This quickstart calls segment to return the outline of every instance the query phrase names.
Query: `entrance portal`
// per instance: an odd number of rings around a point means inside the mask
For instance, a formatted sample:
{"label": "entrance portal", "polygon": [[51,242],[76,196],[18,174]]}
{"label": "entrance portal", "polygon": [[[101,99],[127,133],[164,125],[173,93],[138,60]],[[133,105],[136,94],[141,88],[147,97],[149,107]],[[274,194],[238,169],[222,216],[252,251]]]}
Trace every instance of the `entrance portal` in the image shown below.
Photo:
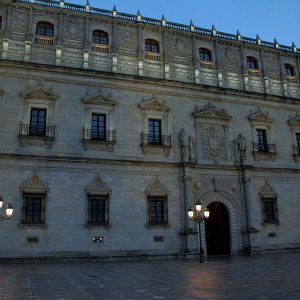
{"label": "entrance portal", "polygon": [[207,255],[230,255],[231,251],[230,250],[230,239],[229,218],[229,214],[227,209],[224,204],[218,202],[214,202],[207,206],[211,214],[205,222],[206,241],[207,249]]}

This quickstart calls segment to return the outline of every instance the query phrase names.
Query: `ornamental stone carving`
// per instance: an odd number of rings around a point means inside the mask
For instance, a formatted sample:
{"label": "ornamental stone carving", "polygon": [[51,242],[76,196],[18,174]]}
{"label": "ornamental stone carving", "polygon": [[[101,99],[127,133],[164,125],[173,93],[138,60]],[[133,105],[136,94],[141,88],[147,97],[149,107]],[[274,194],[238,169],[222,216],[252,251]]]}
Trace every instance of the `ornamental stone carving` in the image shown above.
{"label": "ornamental stone carving", "polygon": [[86,193],[95,194],[109,194],[111,193],[111,189],[109,187],[102,179],[98,173],[95,178],[91,181],[85,189]]}
{"label": "ornamental stone carving", "polygon": [[161,195],[159,196],[167,195],[168,193],[167,187],[161,183],[158,177],[158,175],[155,175],[155,177],[153,181],[147,186],[145,193],[148,195]]}
{"label": "ornamental stone carving", "polygon": [[234,179],[226,178],[220,178],[205,177],[196,179],[193,181],[192,186],[192,192],[193,202],[197,202],[196,201],[201,199],[205,194],[212,192],[217,193],[219,192],[224,193],[228,195],[232,198],[234,199],[238,199],[240,193],[239,186],[238,182]]}
{"label": "ornamental stone carving", "polygon": [[264,185],[261,188],[259,192],[259,193],[261,196],[272,195],[276,195],[276,191],[274,187],[270,185],[270,184],[267,179],[266,177]]}
{"label": "ornamental stone carving", "polygon": [[44,193],[48,192],[48,188],[46,184],[37,174],[36,170],[34,170],[32,175],[24,181],[20,188],[21,192],[30,193]]}
{"label": "ornamental stone carving", "polygon": [[217,125],[207,125],[209,126],[205,126],[202,130],[202,140],[203,158],[206,159],[216,159],[214,160],[226,159],[226,151],[225,138],[225,134],[223,126]]}
{"label": "ornamental stone carving", "polygon": [[239,134],[238,138],[233,140],[234,149],[235,163],[240,163],[242,164],[246,159],[247,161],[247,146],[245,137],[240,134]]}

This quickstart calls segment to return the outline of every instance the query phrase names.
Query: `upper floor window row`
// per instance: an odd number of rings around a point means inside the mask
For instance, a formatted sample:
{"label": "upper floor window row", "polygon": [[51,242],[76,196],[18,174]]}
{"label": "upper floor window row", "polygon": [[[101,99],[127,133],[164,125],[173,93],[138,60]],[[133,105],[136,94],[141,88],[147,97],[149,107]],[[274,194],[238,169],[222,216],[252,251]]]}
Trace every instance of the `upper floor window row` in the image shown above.
{"label": "upper floor window row", "polygon": [[108,49],[109,41],[108,33],[104,31],[100,30],[94,30],[92,36],[92,51],[106,53],[108,53]]}
{"label": "upper floor window row", "polygon": [[44,21],[41,21],[37,23],[36,30],[36,35],[35,42],[39,44],[49,45],[53,45],[54,31],[54,26],[52,23]]}
{"label": "upper floor window row", "polygon": [[206,48],[199,48],[199,57],[200,61],[210,61],[208,62],[212,61],[212,55],[210,50]]}
{"label": "upper floor window row", "polygon": [[284,72],[286,76],[295,76],[295,70],[294,66],[290,65],[292,64],[285,63],[284,66]]}

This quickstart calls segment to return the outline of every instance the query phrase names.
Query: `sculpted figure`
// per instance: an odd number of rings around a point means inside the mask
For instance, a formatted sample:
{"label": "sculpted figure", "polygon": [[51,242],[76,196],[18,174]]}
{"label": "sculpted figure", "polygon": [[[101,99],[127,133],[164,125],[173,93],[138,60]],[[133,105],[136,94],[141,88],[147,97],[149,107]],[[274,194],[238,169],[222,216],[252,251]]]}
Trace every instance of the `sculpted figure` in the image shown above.
{"label": "sculpted figure", "polygon": [[187,135],[184,128],[182,128],[178,136],[181,148],[181,156],[182,162],[189,162],[189,147],[188,142]]}
{"label": "sculpted figure", "polygon": [[194,163],[195,163],[196,159],[196,148],[195,141],[193,137],[194,136],[189,135],[188,141],[190,153],[190,157],[189,157],[191,162]]}

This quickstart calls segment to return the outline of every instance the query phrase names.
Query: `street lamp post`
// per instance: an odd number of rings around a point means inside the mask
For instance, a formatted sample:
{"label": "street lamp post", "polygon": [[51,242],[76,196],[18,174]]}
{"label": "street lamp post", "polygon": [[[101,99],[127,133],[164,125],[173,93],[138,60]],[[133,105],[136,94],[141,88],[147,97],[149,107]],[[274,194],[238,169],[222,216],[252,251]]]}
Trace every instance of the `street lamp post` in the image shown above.
{"label": "street lamp post", "polygon": [[[3,219],[8,219],[12,216],[13,212],[13,206],[9,203],[6,208],[5,210],[5,214],[0,212],[0,220]],[[1,196],[0,197],[0,209],[2,209],[4,201],[3,200]]]}
{"label": "street lamp post", "polygon": [[199,250],[199,263],[203,263],[204,261],[202,253],[201,238],[201,223],[210,217],[209,216],[210,213],[208,209],[202,209],[202,205],[198,200],[195,204],[195,208],[194,209],[190,207],[188,210],[188,215],[190,219],[198,224],[198,230]]}

